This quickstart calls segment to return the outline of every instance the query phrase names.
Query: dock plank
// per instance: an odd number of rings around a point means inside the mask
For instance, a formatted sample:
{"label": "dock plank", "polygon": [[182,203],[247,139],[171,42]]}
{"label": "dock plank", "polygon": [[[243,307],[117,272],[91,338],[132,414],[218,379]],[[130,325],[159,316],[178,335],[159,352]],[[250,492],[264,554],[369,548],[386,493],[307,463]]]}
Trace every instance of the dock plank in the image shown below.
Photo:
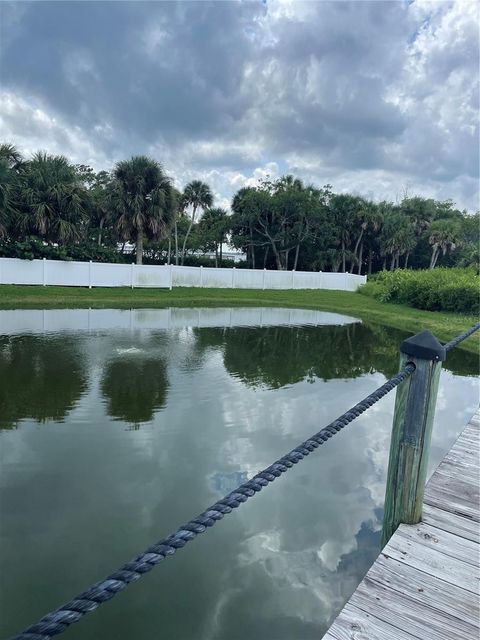
{"label": "dock plank", "polygon": [[480,577],[479,561],[480,543],[480,481],[479,465],[480,443],[480,414],[478,410],[432,476],[426,487],[422,522],[417,525],[401,525],[392,537],[351,598],[325,635],[324,640],[470,640],[480,637],[479,585]]}
{"label": "dock plank", "polygon": [[342,612],[335,621],[335,625],[330,629],[324,637],[324,640],[417,640],[417,638],[403,630],[393,626],[365,612],[351,604],[347,603]]}
{"label": "dock plank", "polygon": [[448,532],[467,539],[480,545],[480,528],[478,523],[473,520],[454,513],[450,511],[445,511],[436,506],[434,507],[425,502],[423,509],[423,522],[439,528]]}

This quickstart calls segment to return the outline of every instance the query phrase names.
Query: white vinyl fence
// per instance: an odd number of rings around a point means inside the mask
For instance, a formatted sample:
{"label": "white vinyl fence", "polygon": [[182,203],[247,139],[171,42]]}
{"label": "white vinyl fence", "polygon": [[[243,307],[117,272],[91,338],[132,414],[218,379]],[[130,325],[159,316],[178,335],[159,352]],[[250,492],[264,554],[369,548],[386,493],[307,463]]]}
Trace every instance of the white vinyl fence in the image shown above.
{"label": "white vinyl fence", "polygon": [[127,287],[136,288],[145,287],[162,288],[183,287],[265,289],[328,289],[353,291],[366,282],[366,276],[344,273],[287,271],[280,271],[252,269],[187,267],[171,265],[159,266],[47,260],[25,260],[10,258],[0,258],[0,284],[50,285],[92,287]]}

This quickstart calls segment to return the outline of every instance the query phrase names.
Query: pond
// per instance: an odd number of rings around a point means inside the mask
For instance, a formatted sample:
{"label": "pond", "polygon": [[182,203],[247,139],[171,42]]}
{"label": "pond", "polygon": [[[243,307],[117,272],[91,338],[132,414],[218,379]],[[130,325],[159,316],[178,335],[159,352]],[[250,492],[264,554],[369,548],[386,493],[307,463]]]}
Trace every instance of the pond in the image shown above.
{"label": "pond", "polygon": [[[398,346],[407,334],[335,314],[283,309],[170,309],[164,310],[100,310],[0,311],[0,637],[8,637],[83,590],[182,524],[356,403],[398,370]],[[64,634],[68,639],[141,640],[163,637],[179,640],[319,640],[378,554],[394,396],[392,392],[305,461],[128,589]],[[441,379],[429,470],[437,465],[477,406],[477,357],[458,349],[449,354]]]}

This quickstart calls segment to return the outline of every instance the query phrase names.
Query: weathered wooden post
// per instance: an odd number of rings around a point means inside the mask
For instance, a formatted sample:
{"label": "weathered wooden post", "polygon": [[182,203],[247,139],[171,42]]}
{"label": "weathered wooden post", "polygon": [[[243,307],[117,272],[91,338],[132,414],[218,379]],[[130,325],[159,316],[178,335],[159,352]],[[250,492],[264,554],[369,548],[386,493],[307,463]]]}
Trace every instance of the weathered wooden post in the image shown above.
{"label": "weathered wooden post", "polygon": [[400,347],[400,370],[408,362],[413,362],[416,368],[414,372],[397,387],[390,451],[385,501],[385,507],[382,536],[382,549],[401,523],[416,524],[421,520],[423,500],[432,428],[438,389],[438,385],[442,363],[445,359],[445,349],[429,331],[424,331],[404,341]]}

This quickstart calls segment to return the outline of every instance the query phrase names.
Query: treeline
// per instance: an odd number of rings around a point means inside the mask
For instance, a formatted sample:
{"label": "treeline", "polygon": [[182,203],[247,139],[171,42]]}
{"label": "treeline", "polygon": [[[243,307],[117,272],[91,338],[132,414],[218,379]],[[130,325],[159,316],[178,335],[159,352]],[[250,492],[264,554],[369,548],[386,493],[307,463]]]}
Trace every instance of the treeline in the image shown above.
{"label": "treeline", "polygon": [[[335,194],[330,185],[318,188],[288,174],[276,180],[264,180],[255,187],[242,188],[233,197],[230,212],[215,206],[213,192],[208,184],[195,179],[180,192],[159,163],[142,155],[116,163],[112,171],[94,172],[90,166],[72,164],[64,157],[39,152],[27,159],[12,145],[4,144],[0,146],[0,256],[111,261],[131,261],[134,255],[137,262],[191,264],[210,252],[215,253],[215,264],[223,264],[222,247],[225,242],[247,254],[247,262],[238,266],[253,268],[346,271],[362,274],[401,267],[432,268],[439,266],[479,266],[478,242],[479,214],[470,215],[455,208],[453,202],[405,196],[400,203],[376,202],[351,194]],[[127,244],[136,248],[127,252]]]}

